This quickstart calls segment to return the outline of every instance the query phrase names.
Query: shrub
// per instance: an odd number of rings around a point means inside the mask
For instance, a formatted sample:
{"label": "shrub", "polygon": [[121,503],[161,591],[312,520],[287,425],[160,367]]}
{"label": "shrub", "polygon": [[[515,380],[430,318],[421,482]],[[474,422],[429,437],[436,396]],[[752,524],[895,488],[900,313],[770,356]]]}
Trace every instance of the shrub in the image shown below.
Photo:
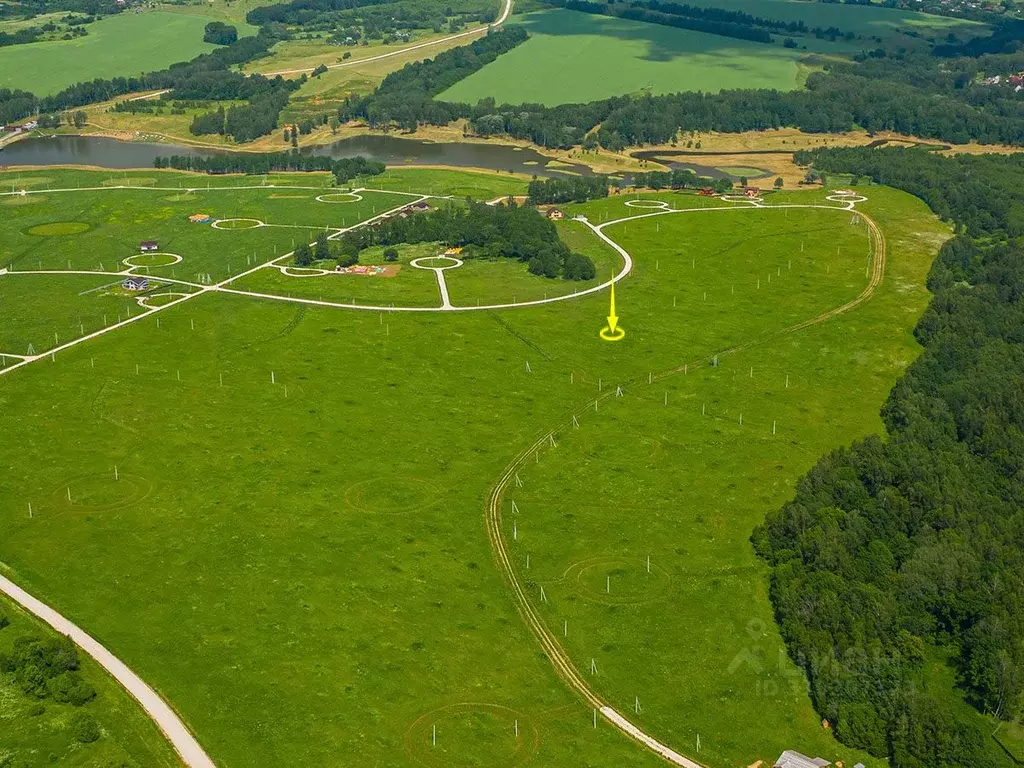
{"label": "shrub", "polygon": [[397,249],[393,247],[389,247],[384,249],[383,253],[383,257],[386,262],[395,262],[398,260],[399,254]]}
{"label": "shrub", "polygon": [[65,672],[47,681],[47,688],[51,697],[56,701],[62,703],[69,703],[75,706],[81,706],[95,697],[96,691],[75,672]]}
{"label": "shrub", "polygon": [[90,715],[84,712],[79,712],[74,715],[71,721],[71,728],[74,738],[81,743],[91,743],[96,741],[100,738],[101,734],[99,727],[94,718]]}

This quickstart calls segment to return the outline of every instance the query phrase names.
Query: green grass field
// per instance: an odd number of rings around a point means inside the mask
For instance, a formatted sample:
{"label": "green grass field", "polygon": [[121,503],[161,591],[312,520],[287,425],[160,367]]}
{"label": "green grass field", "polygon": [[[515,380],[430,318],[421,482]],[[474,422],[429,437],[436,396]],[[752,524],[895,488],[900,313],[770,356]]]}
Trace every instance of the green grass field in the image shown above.
{"label": "green grass field", "polygon": [[[204,26],[211,19],[202,16],[160,12],[131,13],[125,12],[88,25],[88,35],[82,38],[11,46],[0,49],[0,87],[25,89],[39,96],[50,95],[74,83],[99,78],[135,76],[143,72],[154,71],[214,49],[214,45],[203,42]],[[252,34],[256,30],[243,23],[239,28],[239,34]]]}
{"label": "green grass field", "polygon": [[[924,275],[948,231],[915,197],[873,186],[861,208],[881,226],[888,243],[885,276],[872,297],[849,312],[790,334],[782,331],[852,300],[868,285],[869,241],[864,219],[824,201],[825,192],[788,192],[768,197],[768,204],[832,205],[831,209],[758,209],[669,192],[645,196],[686,211],[613,224],[604,231],[634,255],[635,268],[615,292],[625,340],[611,345],[598,338],[608,309],[606,292],[539,307],[489,312],[363,312],[208,292],[122,328],[0,377],[0,428],[5,436],[0,491],[0,560],[11,578],[98,637],[172,702],[219,765],[654,766],[663,763],[613,729],[562,683],[518,614],[484,528],[488,495],[514,456],[552,429],[555,441],[527,459],[502,499],[504,539],[532,605],[600,696],[650,734],[712,768],[772,761],[784,747],[878,768],[882,764],[837,744],[822,728],[774,627],[763,566],[753,556],[748,535],[822,453],[880,428],[877,408],[918,349],[910,330],[927,302]],[[43,194],[28,220],[0,217],[0,243],[37,224],[83,220],[91,229],[62,237],[65,252],[115,225],[93,195],[118,196],[130,234],[149,205],[153,238],[175,232],[181,217],[156,189]],[[463,304],[526,279],[532,291],[562,284],[481,264],[449,282]],[[288,204],[261,191],[218,191],[238,218]],[[649,212],[625,206],[633,194],[565,208],[602,222]],[[565,240],[613,264],[613,255],[579,224],[566,222]],[[195,226],[194,258],[223,263],[208,227]],[[492,177],[438,173],[434,183],[489,187]],[[90,241],[90,258],[116,259],[118,238]],[[308,200],[270,212],[307,225]],[[0,274],[0,300],[13,281],[66,278]],[[217,233],[234,238],[279,236],[272,228]],[[421,169],[409,172],[408,188],[432,181]],[[114,464],[131,482],[114,481]]]}
{"label": "green grass field", "polygon": [[438,99],[472,103],[491,95],[500,103],[537,102],[548,105],[592,101],[616,95],[645,91],[658,95],[686,90],[718,91],[723,89],[759,87],[789,90],[799,86],[798,51],[675,28],[560,9],[527,14],[514,20],[526,28],[532,38],[442,93]]}

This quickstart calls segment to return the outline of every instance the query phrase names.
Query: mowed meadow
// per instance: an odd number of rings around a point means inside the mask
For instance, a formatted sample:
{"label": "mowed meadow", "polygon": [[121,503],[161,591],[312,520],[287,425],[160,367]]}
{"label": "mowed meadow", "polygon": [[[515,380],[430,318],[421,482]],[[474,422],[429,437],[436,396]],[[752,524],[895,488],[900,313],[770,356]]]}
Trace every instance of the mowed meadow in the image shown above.
{"label": "mowed meadow", "polygon": [[[101,19],[87,26],[88,35],[70,40],[48,41],[0,48],[0,87],[27,90],[38,96],[50,95],[72,84],[97,78],[128,77],[162,69],[174,63],[187,60],[216,48],[213,44],[203,42],[204,28],[210,17],[155,11],[142,13],[127,12]],[[254,29],[242,23],[239,34],[255,33]]]}
{"label": "mowed meadow", "polygon": [[[504,536],[533,603],[599,694],[653,736],[709,766],[746,765],[790,748],[876,766],[824,733],[774,627],[763,569],[746,539],[822,452],[879,429],[878,408],[899,374],[918,352],[910,330],[928,300],[923,277],[947,231],[916,198],[881,187],[866,187],[863,208],[882,228],[888,242],[886,276],[870,300],[840,316],[791,334],[784,329],[848,302],[865,291],[872,247],[864,220],[813,191],[770,195],[766,202],[831,207],[755,209],[668,192],[641,197],[688,211],[611,224],[604,231],[634,255],[635,270],[616,287],[624,341],[600,341],[608,306],[605,292],[546,306],[490,312],[364,312],[210,292],[0,377],[0,418],[7,471],[0,475],[0,560],[5,574],[97,636],[172,703],[220,766],[363,764],[461,766],[536,765],[653,766],[661,762],[600,719],[558,679],[515,610],[485,534],[486,499],[508,462],[539,435],[554,429],[556,442],[530,458],[503,499]],[[508,272],[503,264],[451,278],[468,303],[509,279],[553,282]],[[50,193],[24,226],[89,219],[73,197]],[[633,195],[566,208],[598,222],[649,212],[624,205]],[[565,222],[565,236],[608,266],[615,258],[581,223]],[[226,208],[235,217],[268,215],[269,200],[241,190]],[[389,186],[415,191],[431,182],[428,171],[389,171]],[[296,201],[273,218],[306,226],[313,203]],[[177,268],[187,272],[189,257],[219,264],[207,241],[195,240]],[[60,315],[39,291],[18,312]],[[62,276],[1,275],[0,295],[18,280],[65,280]],[[434,183],[471,188],[472,174],[439,174]],[[272,228],[216,233],[241,237],[279,237]],[[156,190],[124,191],[152,204],[165,207]]]}

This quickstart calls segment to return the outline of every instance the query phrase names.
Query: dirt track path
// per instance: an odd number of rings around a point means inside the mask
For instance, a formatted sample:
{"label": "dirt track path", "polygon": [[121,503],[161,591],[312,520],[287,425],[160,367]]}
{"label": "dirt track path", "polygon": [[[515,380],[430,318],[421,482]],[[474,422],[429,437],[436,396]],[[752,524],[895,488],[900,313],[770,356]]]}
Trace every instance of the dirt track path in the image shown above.
{"label": "dirt track path", "polygon": [[[549,445],[558,430],[571,428],[572,421],[600,401],[612,396],[616,389],[610,386],[605,393],[577,408],[560,423],[546,430],[512,459],[491,489],[485,514],[487,533],[496,561],[511,592],[519,614],[547,656],[558,676],[615,727],[670,763],[688,768],[703,768],[700,764],[676,752],[641,730],[612,708],[579,672],[566,652],[532,604],[514,568],[502,531],[502,501],[506,486],[534,453]],[[809,319],[743,344],[720,351],[718,355],[732,354],[770,342],[812,326],[817,325],[853,309],[870,299],[883,281],[886,259],[886,246],[884,236],[875,222],[861,211],[856,211],[868,225],[874,251],[869,281],[861,293],[849,302]],[[597,226],[587,223],[597,235],[621,252],[626,252],[601,231],[605,226],[630,219],[673,214],[677,211],[663,212],[621,219]],[[662,380],[688,369],[708,364],[704,358],[673,367],[654,375],[653,380]],[[824,207],[817,206],[780,205],[763,207],[779,208]],[[621,384],[626,385],[641,382],[637,379]]]}

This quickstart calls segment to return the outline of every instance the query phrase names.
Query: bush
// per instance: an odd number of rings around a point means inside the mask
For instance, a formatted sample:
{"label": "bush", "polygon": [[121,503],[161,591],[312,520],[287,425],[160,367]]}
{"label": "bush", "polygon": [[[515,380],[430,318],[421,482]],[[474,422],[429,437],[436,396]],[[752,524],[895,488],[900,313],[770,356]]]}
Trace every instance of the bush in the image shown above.
{"label": "bush", "polygon": [[219,45],[229,45],[235,43],[238,38],[237,29],[233,26],[217,21],[206,24],[203,41]]}
{"label": "bush", "polygon": [[0,611],[0,629],[7,627],[11,623],[8,617],[5,612]]}
{"label": "bush", "polygon": [[596,268],[592,260],[584,254],[572,253],[566,257],[564,267],[564,275],[565,279],[574,280],[590,280],[596,278]]}
{"label": "bush", "polygon": [[395,262],[398,260],[399,254],[397,249],[393,247],[389,247],[384,249],[383,253],[383,257],[386,262]]}
{"label": "bush", "polygon": [[75,706],[81,706],[94,698],[96,694],[95,690],[75,672],[65,672],[47,681],[47,688],[50,695],[54,700],[60,703],[69,703]]}
{"label": "bush", "polygon": [[91,743],[96,741],[100,738],[101,734],[99,727],[94,718],[90,715],[83,712],[79,712],[74,715],[71,721],[71,728],[74,738],[81,743]]}

